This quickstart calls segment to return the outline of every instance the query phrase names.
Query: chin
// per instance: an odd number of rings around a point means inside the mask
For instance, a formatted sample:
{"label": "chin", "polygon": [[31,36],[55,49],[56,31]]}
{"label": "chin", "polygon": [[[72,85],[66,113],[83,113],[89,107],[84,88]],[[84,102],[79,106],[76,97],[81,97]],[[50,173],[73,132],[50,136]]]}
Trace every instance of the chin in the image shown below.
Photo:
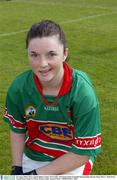
{"label": "chin", "polygon": [[40,82],[47,83],[51,82],[52,80],[52,78],[39,78]]}

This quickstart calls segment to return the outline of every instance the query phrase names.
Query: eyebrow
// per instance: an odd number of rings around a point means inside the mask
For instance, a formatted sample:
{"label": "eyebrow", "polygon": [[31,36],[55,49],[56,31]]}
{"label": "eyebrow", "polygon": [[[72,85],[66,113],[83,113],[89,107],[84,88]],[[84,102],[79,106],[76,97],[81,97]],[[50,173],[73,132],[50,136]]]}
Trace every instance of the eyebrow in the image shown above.
{"label": "eyebrow", "polygon": [[48,53],[55,53],[57,52],[53,50],[49,50],[51,51],[48,51]]}
{"label": "eyebrow", "polygon": [[30,51],[30,53],[34,53],[38,54],[38,53],[34,51]]}
{"label": "eyebrow", "polygon": [[[52,50],[51,50],[46,53],[58,53],[56,51]],[[30,51],[30,53],[39,54],[39,53],[34,51]]]}

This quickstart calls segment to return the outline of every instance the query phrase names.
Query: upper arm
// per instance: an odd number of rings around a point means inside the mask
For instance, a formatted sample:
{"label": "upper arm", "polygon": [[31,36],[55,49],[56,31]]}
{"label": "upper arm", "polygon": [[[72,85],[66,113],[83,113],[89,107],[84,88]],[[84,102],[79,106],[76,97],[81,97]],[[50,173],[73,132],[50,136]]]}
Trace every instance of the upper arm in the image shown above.
{"label": "upper arm", "polygon": [[8,92],[7,94],[6,101],[6,105],[4,115],[4,119],[9,125],[10,129],[16,133],[25,133],[26,131],[26,124],[25,120],[23,116],[23,106],[21,101],[20,94],[16,91],[14,91],[12,87],[11,87]]}
{"label": "upper arm", "polygon": [[72,145],[72,152],[74,152],[78,154],[82,155],[97,156],[95,155],[101,152],[101,141],[100,122],[100,112],[99,103],[97,97],[93,88],[92,85],[86,82],[82,81],[82,82],[77,88],[74,94],[73,104],[72,109],[73,116],[74,130],[74,141]]}

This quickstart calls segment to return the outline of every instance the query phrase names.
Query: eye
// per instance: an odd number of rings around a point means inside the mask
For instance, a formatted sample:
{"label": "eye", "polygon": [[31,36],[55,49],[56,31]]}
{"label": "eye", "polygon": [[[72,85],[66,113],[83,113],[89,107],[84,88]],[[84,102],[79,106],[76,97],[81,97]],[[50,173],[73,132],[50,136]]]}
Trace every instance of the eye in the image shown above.
{"label": "eye", "polygon": [[34,52],[30,52],[29,55],[32,59],[37,59],[39,55],[38,53]]}
{"label": "eye", "polygon": [[33,53],[29,55],[32,57],[37,57],[39,55],[35,53]]}
{"label": "eye", "polygon": [[58,55],[54,52],[52,51],[51,51],[46,55],[49,57],[53,57]]}

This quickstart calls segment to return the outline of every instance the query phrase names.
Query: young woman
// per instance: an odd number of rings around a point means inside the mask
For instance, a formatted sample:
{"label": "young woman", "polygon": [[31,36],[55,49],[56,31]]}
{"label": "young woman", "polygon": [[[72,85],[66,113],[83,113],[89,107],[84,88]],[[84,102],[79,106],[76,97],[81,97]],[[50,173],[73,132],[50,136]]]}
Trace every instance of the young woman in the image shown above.
{"label": "young woman", "polygon": [[32,26],[27,35],[26,44],[29,62],[32,70],[27,71],[18,76],[13,82],[9,88],[6,100],[6,111],[4,115],[4,119],[10,125],[10,133],[12,157],[12,174],[16,175],[24,174],[55,175],[71,174],[76,175],[90,174],[94,160],[97,154],[101,152],[101,140],[100,125],[99,104],[90,80],[84,72],[69,67],[66,61],[68,56],[68,49],[67,47],[64,33],[58,24],[49,20],[44,20]]}

